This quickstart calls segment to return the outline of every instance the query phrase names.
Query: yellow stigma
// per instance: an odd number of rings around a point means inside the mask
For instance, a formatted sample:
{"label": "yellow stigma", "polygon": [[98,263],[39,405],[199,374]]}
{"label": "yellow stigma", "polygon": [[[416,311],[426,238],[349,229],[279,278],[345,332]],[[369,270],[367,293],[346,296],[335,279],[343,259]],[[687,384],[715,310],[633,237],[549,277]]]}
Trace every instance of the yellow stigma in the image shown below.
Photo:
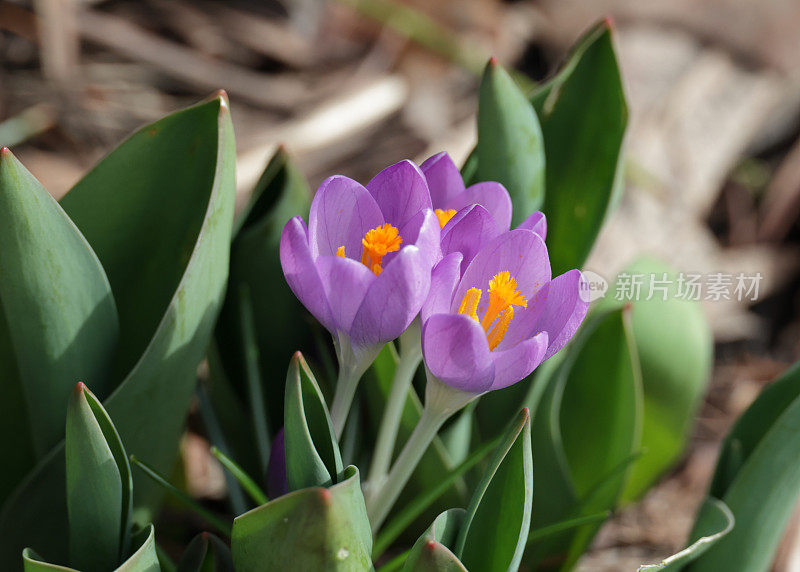
{"label": "yellow stigma", "polygon": [[445,210],[441,209],[435,209],[435,213],[439,221],[440,227],[442,229],[457,212],[455,209],[449,209]]}
{"label": "yellow stigma", "polygon": [[341,257],[345,257],[345,247],[342,245],[337,249],[336,256]]}
{"label": "yellow stigma", "polygon": [[[489,302],[488,307],[480,323],[486,333],[490,351],[495,349],[505,336],[514,314],[513,306],[527,307],[527,302],[524,296],[517,289],[516,281],[508,271],[502,271],[495,275],[489,282]],[[472,287],[466,293],[459,307],[458,313],[467,314],[478,322],[477,308],[482,295],[482,290]]]}
{"label": "yellow stigma", "polygon": [[363,252],[361,261],[365,265],[378,276],[382,271],[382,260],[385,255],[392,252],[399,251],[402,239],[397,228],[388,223],[381,225],[367,232],[362,240]]}

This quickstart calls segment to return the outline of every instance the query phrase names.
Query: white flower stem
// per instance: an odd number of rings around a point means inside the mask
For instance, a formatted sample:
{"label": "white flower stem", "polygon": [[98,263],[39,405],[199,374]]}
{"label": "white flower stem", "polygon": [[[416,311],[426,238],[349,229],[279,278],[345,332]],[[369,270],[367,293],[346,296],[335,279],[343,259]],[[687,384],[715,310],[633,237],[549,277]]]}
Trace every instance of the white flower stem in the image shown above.
{"label": "white flower stem", "polygon": [[407,338],[405,332],[400,340],[400,354],[378,434],[369,472],[370,486],[378,486],[386,477],[393,455],[404,408],[407,400],[414,376],[422,358],[419,336],[419,327],[414,334],[413,330]]}
{"label": "white flower stem", "polygon": [[339,440],[343,431],[354,397],[362,372],[353,371],[353,368],[347,367],[342,367],[340,364],[339,372],[330,413],[336,439]]}
{"label": "white flower stem", "polygon": [[384,481],[375,483],[366,501],[368,514],[373,533],[378,531],[402,492],[428,447],[445,421],[480,395],[464,392],[446,385],[434,377],[426,370],[427,378],[425,406],[418,423]]}
{"label": "white flower stem", "polygon": [[449,416],[449,414],[432,410],[426,407],[423,411],[418,424],[414,430],[385,481],[381,483],[374,483],[381,487],[368,497],[367,510],[373,533],[377,532],[389,513],[428,447],[435,437],[439,429]]}
{"label": "white flower stem", "polygon": [[349,337],[340,331],[334,339],[334,343],[339,364],[338,377],[334,393],[334,398],[330,410],[330,415],[336,438],[340,439],[359,383],[361,378],[377,356],[382,346],[379,345],[373,348],[360,348],[357,355],[353,350]]}

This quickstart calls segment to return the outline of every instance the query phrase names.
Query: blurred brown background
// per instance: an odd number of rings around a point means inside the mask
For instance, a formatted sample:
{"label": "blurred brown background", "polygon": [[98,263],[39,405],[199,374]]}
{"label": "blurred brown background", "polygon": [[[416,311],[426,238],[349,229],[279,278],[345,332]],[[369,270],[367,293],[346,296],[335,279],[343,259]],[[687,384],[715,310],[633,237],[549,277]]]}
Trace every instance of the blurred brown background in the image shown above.
{"label": "blurred brown background", "polygon": [[[631,112],[627,143],[626,194],[603,232],[587,267],[609,278],[640,253],[654,253],[680,269],[700,273],[762,273],[758,302],[720,301],[705,304],[716,339],[716,367],[686,460],[638,505],[621,511],[602,531],[581,570],[633,570],[681,548],[711,472],[719,440],[760,389],[800,353],[800,0],[471,0],[409,1],[373,0],[198,0],[0,0],[0,145],[8,145],[56,197],[60,196],[100,157],[136,127],[224,88],[230,96],[238,144],[240,200],[245,195],[279,142],[288,146],[314,186],[334,171],[365,181],[385,165],[407,157],[420,160],[442,149],[462,161],[474,143],[477,90],[481,69],[489,54],[539,81],[553,72],[582,31],[602,16],[612,16]],[[207,444],[190,435],[184,449],[195,494],[215,496],[221,482],[207,462]],[[787,534],[776,570],[800,570],[800,529],[797,518]]]}

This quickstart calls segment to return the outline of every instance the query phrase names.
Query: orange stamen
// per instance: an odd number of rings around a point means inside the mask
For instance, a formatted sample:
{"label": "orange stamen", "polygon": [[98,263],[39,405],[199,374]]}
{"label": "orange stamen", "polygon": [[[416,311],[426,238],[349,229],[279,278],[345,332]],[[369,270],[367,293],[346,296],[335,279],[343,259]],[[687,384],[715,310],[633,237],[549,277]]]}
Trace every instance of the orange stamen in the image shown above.
{"label": "orange stamen", "polygon": [[462,300],[458,313],[467,314],[475,320],[478,321],[479,319],[477,315],[477,307],[482,294],[481,290],[473,287],[468,290]]}
{"label": "orange stamen", "polygon": [[514,313],[513,307],[510,306],[502,312],[499,319],[491,331],[487,332],[487,339],[490,347],[490,351],[494,350],[503,339],[506,333]]}
{"label": "orange stamen", "polygon": [[363,250],[361,262],[378,276],[382,271],[382,260],[385,255],[392,252],[399,251],[402,239],[397,228],[388,223],[386,223],[381,226],[375,228],[368,231],[362,241]]}
{"label": "orange stamen", "polygon": [[345,247],[342,245],[337,249],[336,256],[341,257],[345,257]]}
{"label": "orange stamen", "polygon": [[457,212],[455,209],[449,209],[445,210],[441,209],[435,209],[435,213],[439,221],[440,227],[442,229]]}
{"label": "orange stamen", "polygon": [[[504,338],[514,314],[513,306],[527,307],[527,300],[517,289],[517,284],[508,271],[501,271],[492,278],[489,283],[489,302],[488,307],[480,323],[486,333],[490,351],[495,349]],[[477,308],[482,296],[482,290],[473,287],[466,292],[459,307],[458,313],[465,314],[478,321]]]}

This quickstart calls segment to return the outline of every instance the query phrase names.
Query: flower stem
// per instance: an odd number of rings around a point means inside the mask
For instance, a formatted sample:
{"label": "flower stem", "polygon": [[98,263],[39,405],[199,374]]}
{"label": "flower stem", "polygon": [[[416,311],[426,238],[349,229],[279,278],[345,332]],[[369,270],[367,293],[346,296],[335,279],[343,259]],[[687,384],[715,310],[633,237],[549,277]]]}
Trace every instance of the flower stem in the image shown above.
{"label": "flower stem", "polygon": [[339,440],[342,434],[355,394],[358,384],[364,371],[358,371],[341,363],[330,413],[336,439]]}
{"label": "flower stem", "polygon": [[375,483],[379,486],[374,495],[369,496],[367,504],[367,511],[373,532],[377,531],[383,523],[428,447],[435,437],[439,429],[452,412],[433,409],[426,406],[423,410],[420,420],[387,477],[384,483]]}
{"label": "flower stem", "polygon": [[417,347],[407,349],[401,346],[401,353],[394,375],[390,392],[382,419],[369,472],[369,480],[377,487],[385,477],[389,469],[394,450],[404,407],[406,403],[413,378],[421,360],[421,351],[417,343]]}

